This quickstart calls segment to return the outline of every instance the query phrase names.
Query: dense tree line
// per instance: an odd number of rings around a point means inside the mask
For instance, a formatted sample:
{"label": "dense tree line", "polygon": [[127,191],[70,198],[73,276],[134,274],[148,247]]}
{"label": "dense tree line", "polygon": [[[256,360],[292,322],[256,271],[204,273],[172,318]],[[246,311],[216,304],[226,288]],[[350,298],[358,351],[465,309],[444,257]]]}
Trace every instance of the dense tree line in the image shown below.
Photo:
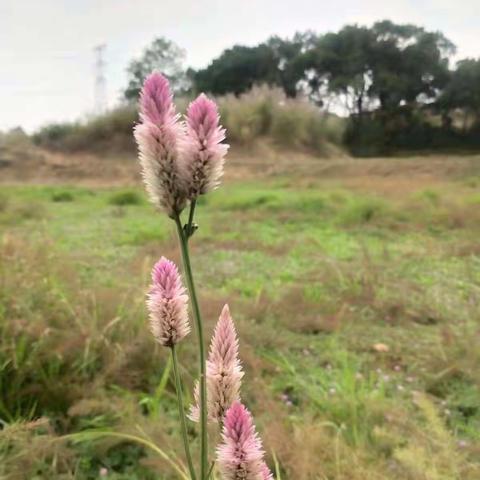
{"label": "dense tree line", "polygon": [[[205,91],[215,95],[233,94],[238,96],[249,90],[256,84],[265,84],[282,89],[287,96],[307,95],[318,107],[325,110],[349,115],[351,120],[346,135],[346,142],[361,152],[369,145],[377,146],[376,150],[392,148],[426,148],[438,146],[452,146],[478,143],[480,127],[480,59],[464,59],[452,68],[451,59],[456,50],[454,44],[440,32],[427,30],[415,25],[394,23],[385,19],[368,27],[356,25],[345,26],[341,30],[320,35],[313,32],[298,33],[292,38],[272,37],[265,42],[255,46],[236,45],[226,50],[205,68],[198,70],[182,70],[179,64],[178,47],[164,39],[157,40],[141,59],[132,62],[129,69],[131,81],[126,93],[127,98],[134,98],[144,72],[155,67],[165,71],[173,70],[172,79],[179,90]],[[151,62],[159,57],[162,62]],[[164,49],[156,55],[151,52]]]}

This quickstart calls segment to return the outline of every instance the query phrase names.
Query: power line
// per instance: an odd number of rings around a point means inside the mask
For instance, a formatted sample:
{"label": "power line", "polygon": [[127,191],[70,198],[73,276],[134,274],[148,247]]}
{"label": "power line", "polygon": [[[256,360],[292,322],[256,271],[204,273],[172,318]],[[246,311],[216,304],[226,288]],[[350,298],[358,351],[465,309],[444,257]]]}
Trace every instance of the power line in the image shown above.
{"label": "power line", "polygon": [[106,44],[101,44],[94,47],[95,59],[95,72],[94,95],[94,110],[95,114],[99,115],[105,112],[107,108],[107,93],[106,84],[105,67],[106,65],[104,57],[106,48]]}

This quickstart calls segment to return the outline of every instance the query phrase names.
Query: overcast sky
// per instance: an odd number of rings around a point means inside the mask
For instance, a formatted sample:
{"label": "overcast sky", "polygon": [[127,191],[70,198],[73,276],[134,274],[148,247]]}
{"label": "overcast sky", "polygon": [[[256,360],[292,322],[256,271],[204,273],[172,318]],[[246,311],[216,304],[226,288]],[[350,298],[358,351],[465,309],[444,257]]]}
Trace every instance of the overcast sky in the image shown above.
{"label": "overcast sky", "polygon": [[136,55],[157,36],[165,36],[187,50],[187,64],[196,67],[204,66],[225,48],[237,43],[252,45],[264,40],[271,35],[290,36],[295,32],[310,29],[320,32],[336,30],[347,23],[370,24],[377,20],[388,18],[398,22],[410,22],[443,32],[458,46],[458,57],[480,56],[480,0],[204,0],[0,0],[0,130],[20,125],[30,131],[49,122],[83,118],[93,109],[94,75],[94,60],[93,47],[101,42],[106,44],[108,106],[114,106],[126,81],[125,68],[129,60]]}

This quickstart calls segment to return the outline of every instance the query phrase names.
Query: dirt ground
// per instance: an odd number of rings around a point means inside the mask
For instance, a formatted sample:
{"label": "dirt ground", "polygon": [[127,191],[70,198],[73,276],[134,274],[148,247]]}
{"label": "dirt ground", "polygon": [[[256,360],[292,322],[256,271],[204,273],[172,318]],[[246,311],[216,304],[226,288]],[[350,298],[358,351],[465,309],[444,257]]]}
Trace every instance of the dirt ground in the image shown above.
{"label": "dirt ground", "polygon": [[[302,184],[312,179],[318,180],[319,176],[326,179],[341,178],[343,183],[354,189],[360,185],[363,190],[370,184],[372,189],[379,193],[414,191],[420,186],[426,187],[430,182],[438,184],[442,179],[469,176],[480,174],[480,155],[439,154],[398,157],[368,158],[353,158],[340,151],[333,158],[318,158],[306,153],[277,150],[268,145],[258,145],[250,149],[233,147],[227,158],[226,180],[245,180],[286,175],[294,177]],[[47,151],[31,146],[16,148],[0,148],[0,183],[36,183],[59,184],[71,183],[88,186],[124,186],[138,184],[140,180],[139,168],[135,155],[129,152],[122,154],[101,156],[87,153],[62,153]]]}

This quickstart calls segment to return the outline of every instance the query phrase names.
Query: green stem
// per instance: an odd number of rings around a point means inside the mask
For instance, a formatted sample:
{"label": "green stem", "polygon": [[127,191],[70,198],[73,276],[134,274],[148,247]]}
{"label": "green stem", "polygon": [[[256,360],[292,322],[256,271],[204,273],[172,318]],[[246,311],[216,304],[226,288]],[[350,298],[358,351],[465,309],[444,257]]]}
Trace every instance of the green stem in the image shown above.
{"label": "green stem", "polygon": [[212,461],[209,471],[208,470],[207,480],[209,480],[213,472],[213,469],[215,465],[215,463],[216,462]]}
{"label": "green stem", "polygon": [[195,472],[191,456],[190,451],[187,432],[187,427],[183,399],[182,387],[178,365],[178,361],[176,352],[175,345],[171,346],[173,365],[177,396],[177,400],[181,425],[181,428],[184,445],[185,452],[189,470],[191,478],[191,480],[196,480]]}
{"label": "green stem", "polygon": [[193,223],[194,215],[196,204],[196,199],[192,199],[190,203],[190,208],[188,221],[186,229],[186,236],[187,241],[192,236],[194,232],[193,227]]}
{"label": "green stem", "polygon": [[207,429],[206,376],[206,359],[204,342],[203,327],[199,305],[196,293],[190,261],[188,245],[188,239],[182,227],[179,215],[176,215],[174,219],[176,224],[181,248],[183,262],[188,289],[192,306],[193,314],[197,329],[199,345],[200,367],[200,406],[201,450],[201,480],[206,480],[208,472],[208,442]]}

